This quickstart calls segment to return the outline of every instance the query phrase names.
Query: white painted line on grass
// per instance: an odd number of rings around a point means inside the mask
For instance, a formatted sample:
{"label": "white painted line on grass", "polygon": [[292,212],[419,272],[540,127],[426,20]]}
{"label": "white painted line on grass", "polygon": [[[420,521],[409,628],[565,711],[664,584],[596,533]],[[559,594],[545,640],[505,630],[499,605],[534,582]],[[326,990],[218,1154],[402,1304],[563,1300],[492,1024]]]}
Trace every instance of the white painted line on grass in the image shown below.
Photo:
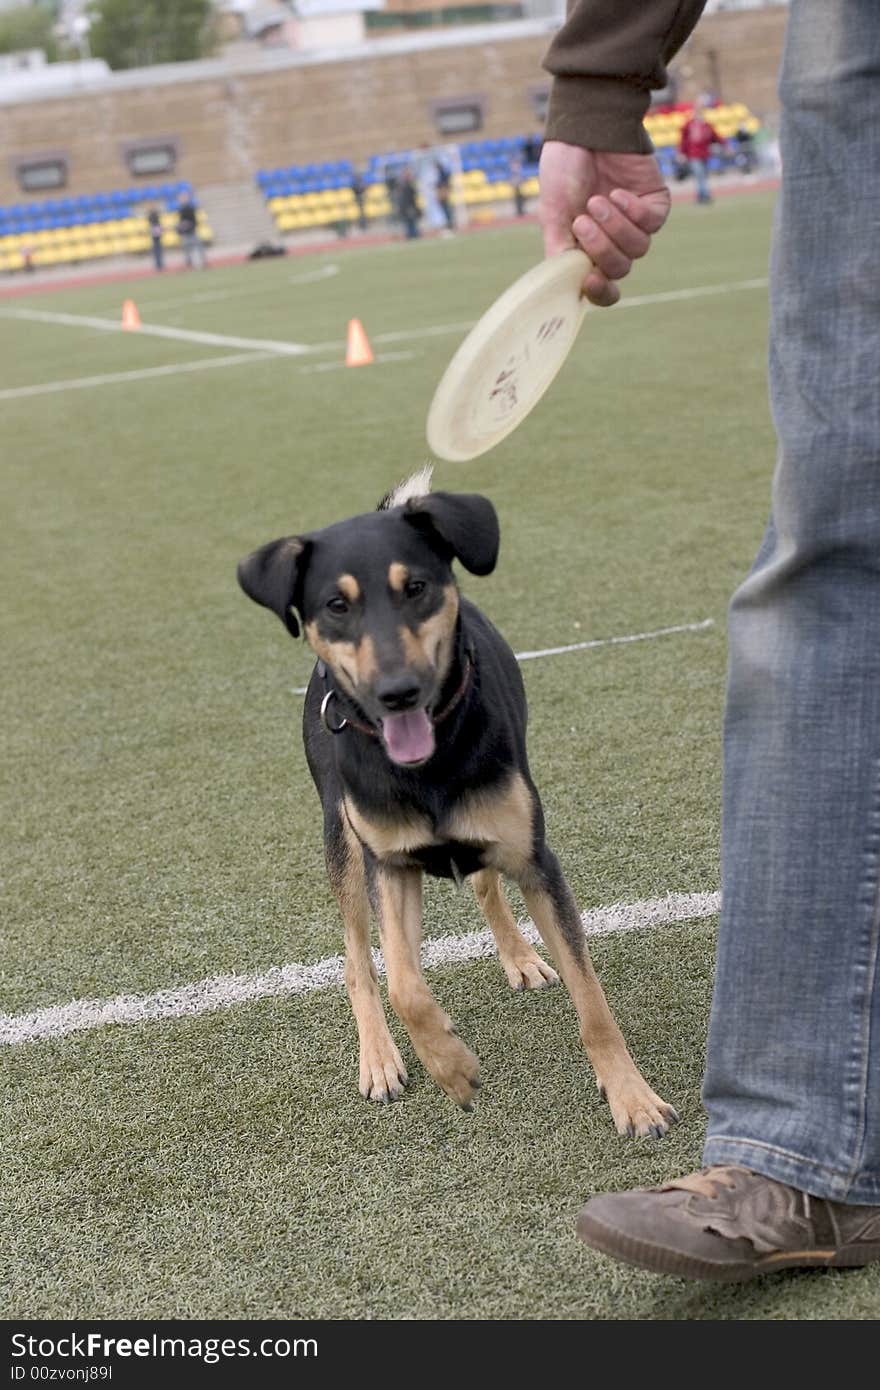
{"label": "white painted line on grass", "polygon": [[[450,324],[430,325],[420,328],[411,328],[370,335],[370,341],[379,345],[410,341],[468,331],[476,321],[471,320]],[[335,339],[309,345],[309,351],[315,353],[335,351],[345,347],[345,339]]]}
{"label": "white painted line on grass", "polygon": [[246,286],[202,292],[155,300],[149,299],[143,302],[148,313],[160,308],[185,307],[191,304],[215,302],[242,297],[253,298],[260,293],[270,293],[278,297],[283,293],[283,285],[302,285],[320,282],[339,274],[340,266],[334,262],[316,270],[286,277],[281,284],[277,282],[267,283],[257,285],[252,282]]}
{"label": "white painted line on grass", "polygon": [[[144,1022],[193,1016],[264,998],[307,993],[343,984],[343,956],[333,955],[312,964],[292,963],[255,974],[214,976],[191,984],[142,995],[127,994],[107,999],[82,999],[17,1015],[0,1015],[0,1045],[12,1045],[64,1036],[113,1024],[131,1025]],[[718,913],[721,894],[716,893],[670,894],[665,897],[589,910],[581,915],[587,936],[632,931],[702,919]],[[421,957],[426,970],[496,955],[492,931],[485,930],[457,936],[449,935],[426,940]],[[524,935],[534,943],[540,939],[531,922],[520,923]],[[380,951],[373,952],[378,972],[383,975],[385,967]]]}
{"label": "white painted line on grass", "polygon": [[[607,646],[634,643],[675,634],[702,631],[714,626],[714,619],[706,619],[695,623],[678,625],[642,633],[630,634],[590,640],[574,644],[539,650],[513,653],[519,662]],[[291,694],[302,695],[306,694],[307,686],[291,688]]]}
{"label": "white painted line on grass", "polygon": [[[249,338],[196,331],[165,325],[142,324],[136,331],[144,335],[216,346],[229,346],[252,350],[254,360],[264,360],[272,356],[300,356],[340,350],[346,346],[343,339],[311,344]],[[624,299],[618,307],[636,307],[767,287],[767,278],[695,287]],[[0,317],[77,327],[88,327],[105,331],[123,331],[121,321],[90,316],[24,309],[1,309]],[[374,335],[371,340],[376,345],[410,341],[468,331],[475,321],[469,321],[401,330]],[[109,374],[67,383],[51,383],[0,391],[0,400],[77,388],[81,385],[98,386],[126,379],[125,374]],[[145,379],[152,375],[159,376],[182,370],[197,370],[197,363],[177,367],[148,369],[133,375],[129,379]],[[381,363],[411,357],[411,353],[393,354],[377,355],[376,361]],[[335,371],[345,366],[341,362],[305,369],[311,371]],[[232,359],[225,359],[215,365],[233,365]]]}
{"label": "white painted line on grass", "polygon": [[654,639],[668,635],[705,630],[714,625],[714,619],[706,619],[695,623],[672,626],[647,632],[589,640],[577,643],[545,649],[514,653],[518,661],[524,661],[611,645],[625,644]]}
{"label": "white painted line on grass", "polygon": [[25,397],[110,385],[217,368],[228,367],[275,358],[277,354],[248,352],[231,356],[202,359],[187,362],[65,380],[0,390],[0,402]]}
{"label": "white painted line on grass", "polygon": [[124,330],[121,320],[56,312],[24,309],[0,310],[2,317],[74,327],[89,327],[105,331],[128,332],[180,341],[193,342],[207,345],[244,348],[280,355],[302,356],[312,350],[306,345],[292,342],[249,338],[190,330],[176,327],[142,323],[137,330]]}
{"label": "white painted line on grass", "polygon": [[[766,288],[768,284],[767,277],[748,280],[693,287],[621,299],[616,308],[635,308],[676,301]],[[420,339],[468,332],[478,320],[472,320],[407,329],[371,335],[371,342],[378,344],[411,341]],[[336,339],[309,345],[309,352],[337,351],[345,345],[344,340]]]}
{"label": "white painted line on grass", "polygon": [[743,281],[687,288],[621,299],[617,308],[630,308],[728,293],[764,289],[768,287],[769,282],[766,276]]}
{"label": "white painted line on grass", "polygon": [[[314,374],[346,369],[348,364],[344,361],[333,361],[306,366],[299,369],[300,374]],[[414,351],[402,351],[375,355],[372,365],[379,365],[391,362],[407,360],[414,358],[420,354]]]}
{"label": "white painted line on grass", "polygon": [[315,270],[300,273],[286,278],[287,283],[296,285],[314,283],[338,275],[341,268],[338,263],[329,263]]}

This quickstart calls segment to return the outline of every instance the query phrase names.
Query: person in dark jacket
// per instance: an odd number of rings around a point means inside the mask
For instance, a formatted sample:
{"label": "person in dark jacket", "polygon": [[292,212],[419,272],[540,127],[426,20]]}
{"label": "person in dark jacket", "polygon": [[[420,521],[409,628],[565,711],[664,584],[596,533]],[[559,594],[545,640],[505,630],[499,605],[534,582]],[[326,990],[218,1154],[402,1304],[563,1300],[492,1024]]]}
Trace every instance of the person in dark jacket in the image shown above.
{"label": "person in dark jacket", "polygon": [[148,214],[148,225],[151,242],[152,253],[156,270],[161,272],[163,265],[162,226],[159,212],[153,207]]}
{"label": "person in dark jacket", "polygon": [[411,170],[407,166],[400,174],[395,187],[395,200],[397,214],[405,230],[406,239],[413,239],[420,236],[419,223],[421,212],[418,202],[417,191]]}
{"label": "person in dark jacket", "polygon": [[177,228],[187,267],[193,269],[196,262],[203,270],[207,265],[204,245],[199,234],[196,204],[190,199],[186,199],[177,209]]}

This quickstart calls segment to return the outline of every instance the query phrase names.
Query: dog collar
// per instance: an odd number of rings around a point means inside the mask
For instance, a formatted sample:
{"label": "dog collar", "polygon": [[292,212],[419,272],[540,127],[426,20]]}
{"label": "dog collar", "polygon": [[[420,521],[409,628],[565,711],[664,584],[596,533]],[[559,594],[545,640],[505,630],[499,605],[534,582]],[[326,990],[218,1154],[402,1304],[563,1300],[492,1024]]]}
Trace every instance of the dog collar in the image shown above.
{"label": "dog collar", "polygon": [[[339,698],[335,688],[329,688],[323,697],[320,708],[320,721],[327,732],[334,735],[342,733],[345,728],[353,728],[373,738],[379,738],[379,731],[372,725],[350,717],[343,717],[339,723],[334,725],[330,719],[330,710],[334,701]],[[466,653],[462,678],[457,689],[443,708],[432,717],[435,726],[447,719],[464,697],[471,683],[473,671],[473,662],[470,655]],[[318,676],[326,682],[327,676],[327,667],[323,661],[318,661]]]}

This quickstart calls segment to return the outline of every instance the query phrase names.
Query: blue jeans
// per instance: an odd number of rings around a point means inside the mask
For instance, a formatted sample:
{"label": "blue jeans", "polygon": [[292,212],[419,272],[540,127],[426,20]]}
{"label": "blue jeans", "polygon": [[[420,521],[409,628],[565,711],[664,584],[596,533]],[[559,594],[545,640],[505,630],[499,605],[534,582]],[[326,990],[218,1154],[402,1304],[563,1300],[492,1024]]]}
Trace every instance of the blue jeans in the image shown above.
{"label": "blue jeans", "polygon": [[693,158],[689,160],[690,170],[694,177],[696,186],[696,197],[698,202],[705,203],[712,201],[708,180],[708,161],[701,159]]}
{"label": "blue jeans", "polygon": [[793,0],[781,76],[783,177],[771,258],[770,392],[779,445],[769,525],[752,572],[732,601],[724,763],[721,930],[703,1098],[709,1116],[705,1163],[737,1163],[821,1197],[861,1204],[880,1204],[880,462],[880,279],[876,262],[880,223],[880,7],[875,0]]}

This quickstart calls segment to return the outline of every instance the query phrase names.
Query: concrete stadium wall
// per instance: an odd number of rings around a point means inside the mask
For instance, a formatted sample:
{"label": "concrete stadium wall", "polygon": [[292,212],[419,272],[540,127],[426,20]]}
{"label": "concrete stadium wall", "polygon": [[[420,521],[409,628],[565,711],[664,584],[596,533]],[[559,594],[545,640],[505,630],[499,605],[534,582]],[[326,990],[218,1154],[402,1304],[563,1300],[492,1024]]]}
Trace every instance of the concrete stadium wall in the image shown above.
{"label": "concrete stadium wall", "polygon": [[[128,142],[171,136],[178,142],[179,162],[172,178],[188,178],[196,186],[250,179],[257,168],[339,158],[360,159],[372,153],[438,142],[432,104],[443,99],[477,96],[484,100],[484,138],[538,129],[531,95],[550,83],[540,64],[550,35],[475,40],[466,30],[453,43],[396,54],[376,52],[358,58],[320,63],[295,61],[263,71],[229,72],[188,79],[182,65],[179,80],[151,80],[150,71],[115,75],[95,89],[73,95],[0,105],[0,203],[30,200],[18,187],[14,171],[19,159],[62,154],[68,159],[68,188],[43,196],[86,193],[132,184],[123,153]],[[684,97],[709,89],[729,100],[742,100],[761,117],[777,110],[776,77],[786,10],[781,6],[758,11],[724,12],[706,17],[676,64]]]}

